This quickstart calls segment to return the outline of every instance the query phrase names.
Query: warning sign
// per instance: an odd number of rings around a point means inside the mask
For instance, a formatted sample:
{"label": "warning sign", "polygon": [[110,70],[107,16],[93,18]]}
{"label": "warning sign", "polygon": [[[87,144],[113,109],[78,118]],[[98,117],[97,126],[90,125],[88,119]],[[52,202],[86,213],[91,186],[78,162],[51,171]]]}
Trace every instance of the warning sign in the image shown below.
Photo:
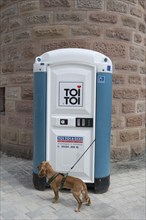
{"label": "warning sign", "polygon": [[83,145],[83,137],[67,136],[57,136],[57,147],[60,148],[71,148],[78,149],[79,147]]}

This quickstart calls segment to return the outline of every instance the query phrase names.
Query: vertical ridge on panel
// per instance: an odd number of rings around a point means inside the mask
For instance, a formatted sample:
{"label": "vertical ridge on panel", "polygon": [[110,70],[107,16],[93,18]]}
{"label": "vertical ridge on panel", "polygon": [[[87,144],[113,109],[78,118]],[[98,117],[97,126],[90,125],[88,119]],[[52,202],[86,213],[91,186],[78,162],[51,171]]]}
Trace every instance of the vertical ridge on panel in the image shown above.
{"label": "vertical ridge on panel", "polygon": [[95,192],[100,193],[107,191],[110,183],[110,141],[111,121],[112,101],[112,75],[109,73],[98,73],[97,75],[97,79],[96,108],[96,135],[95,160]]}
{"label": "vertical ridge on panel", "polygon": [[46,160],[46,76],[47,76],[46,72],[38,72],[34,73],[34,140],[33,159],[33,182],[36,188],[42,189],[41,188],[43,184],[44,186],[44,180],[39,179],[38,175],[38,171],[37,167],[39,164],[41,162],[45,160]]}

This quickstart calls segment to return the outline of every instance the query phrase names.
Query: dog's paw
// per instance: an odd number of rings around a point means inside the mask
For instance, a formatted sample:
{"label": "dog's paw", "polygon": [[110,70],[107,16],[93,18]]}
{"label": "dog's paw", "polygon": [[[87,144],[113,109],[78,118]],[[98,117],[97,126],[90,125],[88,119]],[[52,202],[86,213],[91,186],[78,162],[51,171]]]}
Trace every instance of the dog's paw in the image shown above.
{"label": "dog's paw", "polygon": [[77,208],[73,211],[78,212],[79,212],[81,211]]}
{"label": "dog's paw", "polygon": [[88,206],[90,206],[92,204],[88,202],[84,202],[81,204]]}
{"label": "dog's paw", "polygon": [[54,200],[53,203],[56,204],[59,202],[56,200]]}

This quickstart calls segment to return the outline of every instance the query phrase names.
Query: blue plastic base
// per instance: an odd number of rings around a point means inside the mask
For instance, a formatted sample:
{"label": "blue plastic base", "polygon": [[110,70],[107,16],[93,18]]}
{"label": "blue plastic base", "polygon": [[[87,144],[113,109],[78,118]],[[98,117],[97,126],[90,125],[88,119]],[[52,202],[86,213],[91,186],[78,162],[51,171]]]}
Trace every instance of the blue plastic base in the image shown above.
{"label": "blue plastic base", "polygon": [[107,192],[110,184],[110,176],[107,176],[107,177],[95,179],[94,185],[94,189],[95,193],[97,193],[101,194]]}
{"label": "blue plastic base", "polygon": [[33,183],[35,188],[41,191],[45,190],[46,186],[46,178],[45,177],[43,178],[39,178],[38,174],[33,173]]}

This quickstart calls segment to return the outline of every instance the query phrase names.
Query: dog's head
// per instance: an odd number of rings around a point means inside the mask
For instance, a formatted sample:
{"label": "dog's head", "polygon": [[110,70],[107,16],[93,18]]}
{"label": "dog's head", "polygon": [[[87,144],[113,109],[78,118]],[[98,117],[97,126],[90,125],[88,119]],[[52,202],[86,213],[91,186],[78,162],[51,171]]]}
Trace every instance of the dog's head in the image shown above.
{"label": "dog's head", "polygon": [[46,162],[44,161],[40,163],[38,167],[37,167],[39,171],[38,176],[41,178],[46,177],[47,173],[46,164]]}
{"label": "dog's head", "polygon": [[40,163],[38,167],[37,167],[39,171],[38,175],[41,179],[42,178],[47,176],[47,172],[49,172],[51,168],[51,164],[50,166],[49,162],[44,161]]}

